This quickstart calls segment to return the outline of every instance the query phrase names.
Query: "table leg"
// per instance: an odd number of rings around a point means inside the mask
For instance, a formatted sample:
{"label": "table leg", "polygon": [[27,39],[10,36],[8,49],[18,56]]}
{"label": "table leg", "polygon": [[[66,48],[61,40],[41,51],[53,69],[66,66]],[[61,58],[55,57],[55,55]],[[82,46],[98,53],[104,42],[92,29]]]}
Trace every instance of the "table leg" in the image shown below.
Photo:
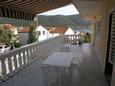
{"label": "table leg", "polygon": [[48,81],[46,80],[48,80],[47,76],[46,72],[47,74],[47,68],[48,67],[44,66],[40,68],[42,68],[43,78],[43,80],[44,86],[48,86]]}

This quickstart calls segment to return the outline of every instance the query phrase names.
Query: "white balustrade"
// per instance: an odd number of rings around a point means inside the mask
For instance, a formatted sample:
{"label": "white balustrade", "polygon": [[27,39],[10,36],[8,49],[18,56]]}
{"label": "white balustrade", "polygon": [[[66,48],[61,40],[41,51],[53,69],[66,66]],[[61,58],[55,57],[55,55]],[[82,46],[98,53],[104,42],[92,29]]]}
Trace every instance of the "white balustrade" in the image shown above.
{"label": "white balustrade", "polygon": [[81,35],[64,35],[64,42],[67,43],[73,42],[77,40],[79,40],[79,39]]}
{"label": "white balustrade", "polygon": [[54,51],[52,50],[59,46],[63,44],[64,38],[64,36],[60,36],[50,39],[37,43],[38,42],[30,44],[16,49],[6,53],[1,54],[0,57],[0,80],[3,81],[1,80],[5,80],[10,76],[11,76],[17,72],[22,69],[30,63],[37,59],[41,57],[44,57],[50,53]]}
{"label": "white balustrade", "polygon": [[67,42],[66,43],[74,40],[77,39],[77,36],[73,35],[67,35],[63,36],[64,35],[53,38],[37,43],[38,42],[30,44],[16,49],[6,53],[1,54],[0,57],[0,80],[3,81],[1,80],[5,80],[10,76],[11,76],[17,72],[22,69],[29,64],[35,60],[40,58],[41,57],[48,57],[45,55],[47,55],[53,52],[54,49],[59,46],[65,43],[63,42]]}

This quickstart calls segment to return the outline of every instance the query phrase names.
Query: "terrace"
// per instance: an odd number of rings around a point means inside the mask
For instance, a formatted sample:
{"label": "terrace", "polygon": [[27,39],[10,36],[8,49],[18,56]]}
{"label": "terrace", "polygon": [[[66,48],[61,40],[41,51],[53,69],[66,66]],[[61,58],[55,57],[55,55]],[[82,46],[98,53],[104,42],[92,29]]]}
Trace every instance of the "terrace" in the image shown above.
{"label": "terrace", "polygon": [[[60,51],[61,51],[61,47],[65,46],[70,48],[68,52],[73,52],[73,58],[74,56],[72,63],[75,63],[75,65],[72,65],[72,69],[70,70],[73,70],[71,78],[71,85],[67,85],[70,86],[108,86],[108,83],[102,70],[101,71],[101,66],[98,59],[97,55],[93,46],[92,45],[92,44],[85,43],[80,45],[73,45],[69,43],[77,37],[77,36],[73,35],[75,36],[70,35],[72,36],[60,36],[38,43],[34,43],[20,48],[10,52],[4,54],[0,56],[0,67],[2,71],[0,71],[0,73],[1,81],[0,86],[45,86],[43,78],[43,72],[41,68],[42,64],[43,61],[48,58],[48,56],[55,52]],[[49,86],[54,86],[54,85],[58,86],[60,85],[54,84],[50,85],[46,85]],[[50,76],[55,76],[55,74],[51,73],[50,72]],[[51,79],[50,77],[49,80]],[[71,37],[71,40],[70,39]]]}
{"label": "terrace", "polygon": [[[80,46],[79,47],[75,46],[74,47],[75,51],[74,49],[74,56],[75,54],[79,56],[79,53],[77,53],[80,47],[81,47],[81,59],[86,59],[82,61],[81,60],[79,70],[78,68],[80,75],[76,70],[75,74],[79,74],[79,79],[76,79],[76,84],[73,84],[70,86],[74,85],[87,86],[104,86],[108,85],[104,75],[105,74],[110,86],[115,86],[115,34],[115,0],[0,0],[0,17],[5,17],[18,19],[27,20],[31,20],[33,21],[36,15],[41,13],[61,7],[71,4],[75,4],[74,5],[78,10],[81,16],[84,20],[88,20],[92,22],[91,23],[90,29],[92,30],[92,43],[90,44],[83,44]],[[39,73],[41,69],[40,68],[41,63],[51,54],[57,50],[59,46],[63,45],[69,42],[67,39],[66,42],[63,36],[55,38],[45,41],[44,42],[31,44],[16,50],[2,55],[0,57],[0,76],[1,86],[17,86],[21,84],[21,86],[32,86],[43,85],[42,78],[42,73]],[[74,83],[74,79],[72,76],[73,82]],[[72,49],[74,48],[71,45]],[[72,72],[73,76],[75,75]]]}

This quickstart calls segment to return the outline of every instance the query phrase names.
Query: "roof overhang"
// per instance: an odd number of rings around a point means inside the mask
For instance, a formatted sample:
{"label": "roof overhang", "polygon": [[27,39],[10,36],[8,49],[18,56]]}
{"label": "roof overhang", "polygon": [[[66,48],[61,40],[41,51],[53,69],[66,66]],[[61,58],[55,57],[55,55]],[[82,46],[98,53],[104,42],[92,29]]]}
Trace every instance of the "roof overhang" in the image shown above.
{"label": "roof overhang", "polygon": [[106,6],[107,6],[106,4],[107,2],[106,1],[108,0],[73,0],[73,2],[75,6],[76,7],[83,18],[83,19],[90,20],[97,20],[103,16],[103,13],[104,15],[107,9]]}
{"label": "roof overhang", "polygon": [[0,0],[0,16],[7,17],[16,18],[23,19],[27,19],[32,20],[35,16],[37,14],[45,12],[51,10],[61,7],[65,6],[69,4],[73,3],[78,10],[81,15],[84,19],[92,19],[101,17],[102,15],[106,10],[106,0]]}
{"label": "roof overhang", "polygon": [[48,11],[54,9],[64,6],[71,3],[71,0],[0,0],[0,7],[1,7],[15,8],[17,11],[19,9],[23,10],[30,11],[37,14],[40,13]]}

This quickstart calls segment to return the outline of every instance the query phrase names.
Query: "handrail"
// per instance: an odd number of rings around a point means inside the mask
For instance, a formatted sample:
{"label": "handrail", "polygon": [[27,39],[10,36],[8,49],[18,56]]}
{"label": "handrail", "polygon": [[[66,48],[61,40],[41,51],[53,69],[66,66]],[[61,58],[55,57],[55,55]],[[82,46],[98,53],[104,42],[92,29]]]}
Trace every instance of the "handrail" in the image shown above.
{"label": "handrail", "polygon": [[82,35],[64,35],[64,41],[67,43],[78,41],[80,40],[81,36]]}

